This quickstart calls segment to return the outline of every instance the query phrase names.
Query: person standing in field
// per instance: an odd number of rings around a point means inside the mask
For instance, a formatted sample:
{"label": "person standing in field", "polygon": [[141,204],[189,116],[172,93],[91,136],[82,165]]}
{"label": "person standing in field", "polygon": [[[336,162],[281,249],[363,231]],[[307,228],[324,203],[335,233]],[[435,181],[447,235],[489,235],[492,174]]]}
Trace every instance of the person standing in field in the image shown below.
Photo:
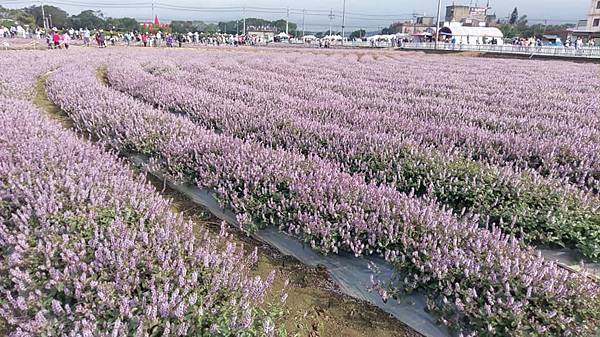
{"label": "person standing in field", "polygon": [[161,32],[159,30],[155,35],[155,39],[154,37],[155,43],[155,47],[160,47],[162,36]]}
{"label": "person standing in field", "polygon": [[65,49],[68,49],[70,44],[71,38],[68,32],[65,32],[62,37],[62,39]]}
{"label": "person standing in field", "polygon": [[52,37],[54,48],[59,48],[60,46],[60,38],[59,34],[55,31],[52,33]]}
{"label": "person standing in field", "polygon": [[89,47],[90,45],[90,40],[91,36],[90,31],[86,28],[83,33],[83,38],[84,46]]}
{"label": "person standing in field", "polygon": [[99,46],[101,48],[105,48],[107,46],[105,40],[105,36],[103,30],[101,29],[98,36]]}

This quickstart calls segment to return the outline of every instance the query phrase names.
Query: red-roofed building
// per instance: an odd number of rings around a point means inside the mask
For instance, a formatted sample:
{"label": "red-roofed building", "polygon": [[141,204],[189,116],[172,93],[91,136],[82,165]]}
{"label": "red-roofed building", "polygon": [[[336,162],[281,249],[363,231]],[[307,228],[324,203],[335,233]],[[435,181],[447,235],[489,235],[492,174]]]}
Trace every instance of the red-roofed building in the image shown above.
{"label": "red-roofed building", "polygon": [[149,31],[165,30],[169,30],[171,29],[171,25],[167,23],[161,24],[159,20],[157,14],[152,22],[144,22],[142,25]]}

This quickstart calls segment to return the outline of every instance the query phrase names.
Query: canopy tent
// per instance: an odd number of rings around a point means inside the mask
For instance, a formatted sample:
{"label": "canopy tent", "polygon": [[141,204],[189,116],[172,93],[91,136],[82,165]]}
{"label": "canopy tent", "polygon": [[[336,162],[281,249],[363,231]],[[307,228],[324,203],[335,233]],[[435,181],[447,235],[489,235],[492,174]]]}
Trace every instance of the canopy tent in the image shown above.
{"label": "canopy tent", "polygon": [[494,38],[498,44],[503,44],[503,34],[497,27],[480,27],[458,26],[446,26],[440,29],[440,37],[450,39],[455,39],[457,44],[470,44],[468,45],[485,44],[490,43]]}
{"label": "canopy tent", "polygon": [[391,41],[395,38],[397,38],[397,35],[375,35],[367,38],[368,41],[386,41],[390,42]]}
{"label": "canopy tent", "polygon": [[434,34],[430,32],[416,32],[418,33],[413,33],[411,36],[413,42],[431,42],[434,37]]}
{"label": "canopy tent", "polygon": [[342,37],[339,35],[328,35],[323,37],[324,40],[337,41],[342,41]]}

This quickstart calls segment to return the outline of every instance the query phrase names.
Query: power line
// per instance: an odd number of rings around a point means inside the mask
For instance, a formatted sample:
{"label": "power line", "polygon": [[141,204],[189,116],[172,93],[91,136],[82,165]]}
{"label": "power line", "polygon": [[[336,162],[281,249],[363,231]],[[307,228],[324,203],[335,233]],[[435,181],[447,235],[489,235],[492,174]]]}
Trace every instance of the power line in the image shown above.
{"label": "power line", "polygon": [[[97,2],[70,0],[45,0],[44,5],[56,5],[100,9],[159,9],[171,11],[199,12],[206,13],[235,14],[242,14],[245,19],[248,13],[255,14],[276,15],[280,15],[288,20],[291,15],[304,17],[327,18],[332,24],[332,17],[341,18],[341,22],[342,26],[346,26],[346,19],[353,21],[391,23],[412,18],[412,13],[362,13],[347,11],[343,7],[341,10],[329,9],[304,9],[280,7],[240,6],[190,6],[173,4],[165,2],[144,1],[123,3]],[[541,23],[548,22],[562,23],[579,21],[579,19],[546,19],[528,18],[528,22],[537,22]],[[37,1],[14,0],[0,1],[0,4],[17,5],[35,5]]]}

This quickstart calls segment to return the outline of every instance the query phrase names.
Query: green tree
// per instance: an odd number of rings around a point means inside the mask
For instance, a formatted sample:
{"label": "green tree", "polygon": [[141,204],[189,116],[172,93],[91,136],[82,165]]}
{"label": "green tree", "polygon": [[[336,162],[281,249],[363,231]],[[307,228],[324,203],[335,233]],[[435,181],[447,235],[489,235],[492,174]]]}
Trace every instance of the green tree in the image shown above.
{"label": "green tree", "polygon": [[132,18],[125,17],[123,18],[107,18],[106,23],[107,28],[111,29],[115,29],[121,31],[129,31],[127,32],[136,31],[140,31],[140,24],[136,19]]}
{"label": "green tree", "polygon": [[366,36],[366,31],[364,29],[360,29],[360,30],[353,31],[350,35],[349,39],[362,38]]}
{"label": "green tree", "polygon": [[172,21],[171,26],[173,30],[173,32],[180,33],[198,32],[205,31],[207,27],[206,23],[202,21]]}
{"label": "green tree", "polygon": [[33,16],[22,9],[10,9],[0,6],[0,21],[3,21],[0,25],[4,26],[8,26],[16,24],[23,26],[28,26],[32,27],[35,26],[35,20]]}
{"label": "green tree", "polygon": [[500,24],[498,27],[502,32],[505,38],[509,38],[509,39],[513,38],[517,36],[516,28],[513,25],[509,24]]}
{"label": "green tree", "polygon": [[207,25],[204,31],[209,34],[213,34],[217,33],[219,29],[218,25],[212,23]]}
{"label": "green tree", "polygon": [[516,24],[518,20],[519,16],[518,10],[517,7],[515,7],[511,14],[509,22],[512,25]]}
{"label": "green tree", "polygon": [[528,24],[528,20],[527,15],[523,15],[517,20],[516,24],[519,29],[523,29],[527,28]]}
{"label": "green tree", "polygon": [[18,23],[22,25],[27,25],[31,27],[35,26],[36,25],[35,20],[35,18],[30,14],[22,10],[15,10],[13,16],[14,14],[14,20]]}
{"label": "green tree", "polygon": [[83,28],[92,29],[103,29],[107,27],[107,23],[101,11],[87,10],[83,10],[80,14],[72,16],[69,20],[71,24],[72,28],[77,29]]}
{"label": "green tree", "polygon": [[[66,28],[68,21],[68,13],[60,8],[53,6],[48,5],[44,5],[44,9],[46,17],[51,19],[52,26],[59,28]],[[35,18],[35,24],[40,27],[44,27],[44,22],[42,16],[42,11],[41,6],[32,6],[24,10]]]}
{"label": "green tree", "polygon": [[[281,19],[271,22],[271,26],[275,27],[278,31],[283,32],[287,31],[286,30],[286,20]],[[297,24],[292,22],[289,22],[288,29],[289,34],[294,35],[298,35],[296,34],[297,30]]]}

